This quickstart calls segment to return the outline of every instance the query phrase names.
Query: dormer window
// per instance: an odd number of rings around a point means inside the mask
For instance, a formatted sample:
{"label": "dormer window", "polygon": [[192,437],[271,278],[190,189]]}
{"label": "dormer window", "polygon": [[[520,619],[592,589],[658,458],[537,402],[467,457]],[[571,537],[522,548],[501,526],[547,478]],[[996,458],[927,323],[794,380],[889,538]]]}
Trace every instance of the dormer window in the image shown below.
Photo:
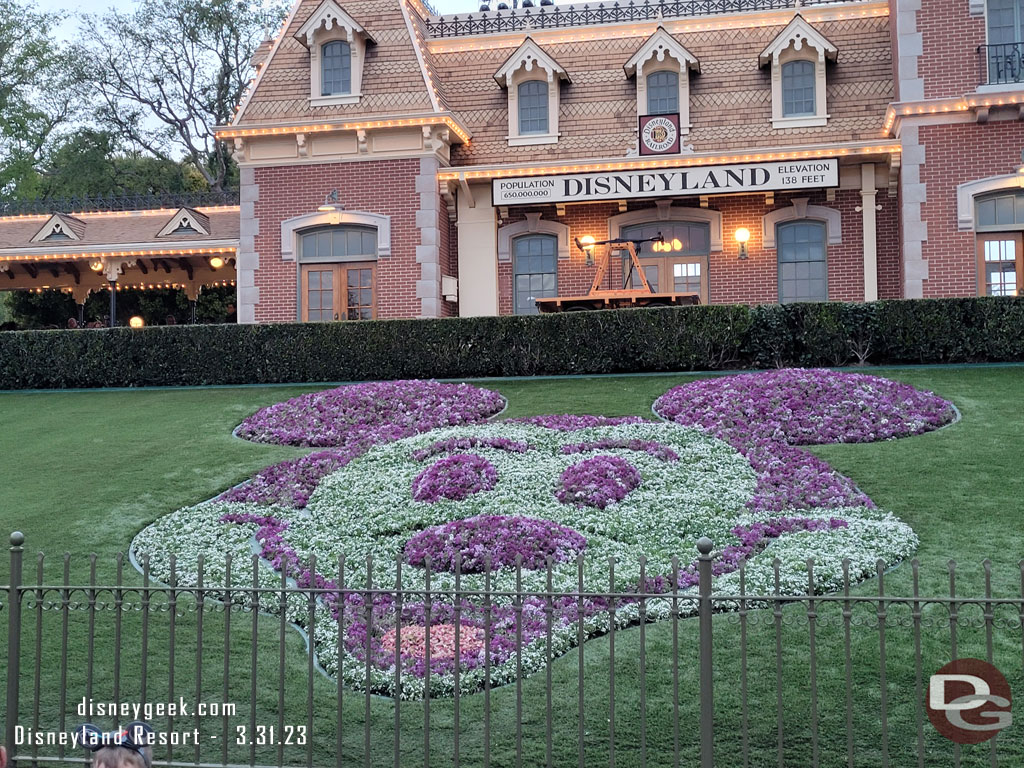
{"label": "dormer window", "polygon": [[815,65],[809,60],[796,60],[782,64],[782,91],[783,113],[784,118],[809,116],[816,113],[815,100]]}
{"label": "dormer window", "polygon": [[663,27],[659,26],[657,30],[646,40],[624,66],[627,77],[636,77],[637,116],[678,114],[680,133],[687,134],[691,126],[689,116],[689,71],[700,72],[699,60]]}
{"label": "dormer window", "polygon": [[829,116],[826,103],[826,60],[836,61],[837,48],[798,14],[759,56],[761,66],[771,65],[772,103],[773,128],[778,129],[826,126]]}
{"label": "dormer window", "polygon": [[321,96],[327,96],[347,94],[351,94],[351,45],[345,41],[333,41],[323,45],[321,49]]}
{"label": "dormer window", "polygon": [[66,214],[53,214],[32,238],[30,242],[63,241],[75,241],[80,240],[85,230],[85,223],[81,220]]}
{"label": "dormer window", "polygon": [[519,135],[524,136],[530,134],[549,134],[549,103],[548,84],[546,80],[530,80],[518,84]]}
{"label": "dormer window", "polygon": [[496,81],[508,91],[508,119],[509,133],[507,139],[510,146],[518,146],[553,143],[558,142],[559,98],[560,84],[562,80],[569,82],[568,74],[563,67],[536,44],[531,38],[527,38],[524,42],[506,61],[494,76]]}
{"label": "dormer window", "polygon": [[334,0],[325,0],[294,36],[310,50],[310,106],[357,104],[361,98],[361,84],[367,45],[375,42],[366,30],[351,16],[338,6]]}
{"label": "dormer window", "polygon": [[677,71],[666,70],[651,73],[647,77],[647,115],[673,114],[679,112],[679,75]]}
{"label": "dormer window", "polygon": [[52,231],[43,239],[44,241],[65,240],[72,240],[71,236],[65,232],[62,223],[58,223],[53,226]]}
{"label": "dormer window", "polygon": [[167,221],[157,234],[157,237],[162,237],[188,235],[197,235],[206,236],[210,234],[210,221],[208,216],[194,209],[188,208],[181,208]]}

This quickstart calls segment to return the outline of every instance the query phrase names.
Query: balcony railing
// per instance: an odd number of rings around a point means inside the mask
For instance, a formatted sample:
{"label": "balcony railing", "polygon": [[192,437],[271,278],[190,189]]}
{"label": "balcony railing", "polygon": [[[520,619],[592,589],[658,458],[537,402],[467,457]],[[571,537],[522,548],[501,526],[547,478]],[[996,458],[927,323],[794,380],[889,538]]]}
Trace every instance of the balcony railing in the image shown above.
{"label": "balcony railing", "polygon": [[987,84],[1001,84],[1024,83],[1024,42],[1009,43],[979,46],[977,51],[984,56],[983,65]]}
{"label": "balcony railing", "polygon": [[[440,38],[514,32],[520,31],[648,21],[664,18],[679,18],[752,11],[763,11],[845,3],[851,0],[629,0],[629,2],[585,3],[569,5],[536,6],[467,14],[439,16],[428,21],[430,37]],[[497,9],[500,0],[490,0],[489,5]]]}
{"label": "balcony railing", "polygon": [[0,201],[0,216],[59,213],[127,211],[166,208],[226,206],[239,205],[239,194],[237,190],[203,192],[94,196],[75,196],[63,198],[42,198],[18,201]]}

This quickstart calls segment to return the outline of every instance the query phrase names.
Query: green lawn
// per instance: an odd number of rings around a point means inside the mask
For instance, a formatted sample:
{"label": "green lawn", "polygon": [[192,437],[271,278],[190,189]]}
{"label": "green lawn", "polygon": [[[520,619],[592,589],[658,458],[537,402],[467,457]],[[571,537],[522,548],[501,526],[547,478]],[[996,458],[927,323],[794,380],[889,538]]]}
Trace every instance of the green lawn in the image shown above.
{"label": "green lawn", "polygon": [[[0,452],[5,470],[0,488],[0,531],[21,530],[27,535],[26,580],[35,578],[38,551],[46,552],[45,582],[59,582],[62,552],[71,552],[72,582],[87,583],[90,566],[86,553],[96,553],[97,582],[110,584],[117,574],[115,557],[141,528],[168,511],[209,498],[265,465],[303,452],[293,449],[249,444],[230,435],[244,415],[312,387],[252,388],[0,395]],[[1024,494],[1024,367],[987,368],[882,370],[877,372],[934,391],[958,404],[963,421],[936,433],[884,444],[822,446],[814,451],[856,482],[878,503],[911,524],[920,536],[921,592],[935,597],[949,593],[948,559],[957,559],[957,594],[983,596],[983,559],[992,560],[992,585],[997,596],[1020,597],[1024,547],[1020,500]],[[113,698],[115,678],[121,700],[138,701],[145,667],[148,702],[172,696],[170,661],[174,660],[173,693],[192,701],[229,699],[239,707],[228,734],[239,724],[304,724],[308,696],[314,703],[312,758],[315,765],[336,765],[336,686],[316,673],[310,678],[302,637],[288,628],[283,671],[277,666],[281,623],[273,617],[231,613],[229,668],[225,677],[224,612],[213,609],[200,616],[186,600],[177,615],[172,657],[167,613],[153,614],[147,658],[142,658],[140,613],[126,612],[118,644],[112,610],[98,610],[90,676],[86,610],[72,611],[67,648],[61,641],[60,612],[26,609],[23,621],[21,723],[32,724],[35,655],[41,658],[39,727],[77,724],[74,704],[90,691],[96,701]],[[646,671],[639,668],[639,628],[615,634],[615,762],[621,766],[641,765],[639,680],[646,673],[646,765],[673,764],[672,625],[665,623],[646,627]],[[486,383],[509,398],[508,416],[560,412],[649,415],[654,398],[689,376],[640,376]],[[917,765],[913,639],[907,611],[893,610],[886,633],[891,765]],[[770,613],[761,612],[749,629],[749,765],[776,765],[775,633]],[[807,622],[802,608],[787,609],[782,638],[786,764],[811,765]],[[846,765],[845,698],[842,633],[835,610],[826,611],[818,635],[819,747],[823,766]],[[880,765],[878,630],[868,612],[859,615],[852,642],[856,765]],[[740,765],[739,627],[725,615],[716,621],[716,734],[720,766]],[[597,638],[585,645],[585,757],[590,765],[608,764],[608,638]],[[401,703],[401,765],[451,765],[453,706],[449,700],[430,704],[430,760],[424,761],[424,706],[416,702]],[[577,651],[554,663],[552,762],[575,765],[578,758]],[[696,637],[694,621],[679,624],[680,747],[686,766],[696,761]],[[545,673],[523,681],[523,765],[543,765],[546,750]],[[491,693],[491,765],[515,766],[516,700],[514,685]],[[993,634],[994,658],[1024,700],[1024,637],[1016,616],[999,614]],[[372,765],[393,764],[395,708],[393,701],[375,698],[369,703]],[[483,765],[483,695],[463,697],[460,723],[461,765]],[[922,642],[925,676],[950,659],[948,613],[939,607],[927,610]],[[343,692],[343,762],[363,765],[364,696]],[[985,657],[986,641],[979,610],[964,609],[959,654]],[[1024,765],[1024,714],[999,740],[1002,765]],[[953,748],[924,722],[925,765],[952,765]],[[219,761],[221,720],[203,720],[203,761]],[[907,563],[885,576],[887,592],[909,595],[912,574]],[[989,765],[989,746],[963,748],[964,765]],[[306,750],[288,746],[284,761],[305,763]],[[275,750],[257,748],[257,762],[275,762]],[[249,762],[250,753],[229,748],[231,761]],[[124,563],[125,584],[141,583],[135,571]],[[259,681],[254,699],[248,685],[253,664]],[[173,723],[173,731],[195,727],[191,718]],[[66,655],[67,680],[62,699],[59,679]],[[7,557],[0,562],[0,583],[8,582]],[[178,761],[195,757],[192,748],[174,752]],[[869,582],[857,591],[870,595],[878,584]],[[204,644],[196,648],[200,622]]]}

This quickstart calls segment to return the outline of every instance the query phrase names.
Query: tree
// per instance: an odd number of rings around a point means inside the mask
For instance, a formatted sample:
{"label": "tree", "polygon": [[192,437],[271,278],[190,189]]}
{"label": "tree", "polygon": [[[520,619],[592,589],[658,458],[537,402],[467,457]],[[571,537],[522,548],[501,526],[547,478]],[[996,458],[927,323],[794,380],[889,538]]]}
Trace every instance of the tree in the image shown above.
{"label": "tree", "polygon": [[117,137],[112,132],[85,128],[56,141],[40,167],[38,185],[40,197],[53,198],[140,195],[202,191],[207,188],[205,180],[191,165],[145,155],[136,150],[122,148]]}
{"label": "tree", "polygon": [[53,41],[52,30],[62,16],[37,12],[34,6],[13,0],[0,0],[0,193],[7,197],[31,197],[39,194],[34,185],[38,178],[31,173],[55,131],[75,118],[81,107],[81,89],[75,87],[82,75],[79,61]]}
{"label": "tree", "polygon": [[195,167],[214,191],[223,189],[233,166],[229,148],[215,139],[213,128],[228,123],[248,84],[251,56],[269,29],[280,22],[285,8],[279,0],[261,5],[243,0],[139,0],[133,12],[111,11],[101,18],[86,17],[99,31],[95,43],[83,45],[79,53],[95,77],[95,87],[101,103],[97,117],[100,124],[108,126],[151,155],[166,161],[182,156]]}

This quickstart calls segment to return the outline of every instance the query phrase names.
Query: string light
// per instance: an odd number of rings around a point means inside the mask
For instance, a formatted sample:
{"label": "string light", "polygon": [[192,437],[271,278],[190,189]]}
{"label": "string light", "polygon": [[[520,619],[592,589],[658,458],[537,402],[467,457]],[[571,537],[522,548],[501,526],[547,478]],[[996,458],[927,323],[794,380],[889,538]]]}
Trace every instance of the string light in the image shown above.
{"label": "string light", "polygon": [[404,127],[418,127],[442,124],[458,136],[463,142],[468,143],[471,137],[471,133],[450,115],[431,115],[416,117],[399,117],[357,122],[327,123],[249,128],[228,128],[214,129],[217,139],[246,138],[263,136],[304,134],[331,131],[352,131],[379,128]]}
{"label": "string light", "polygon": [[[674,157],[656,161],[601,161],[579,165],[553,165],[518,167],[491,167],[478,170],[447,170],[438,173],[438,181],[481,180],[524,176],[630,170],[669,168],[680,168],[741,162],[750,160],[750,155],[709,155],[703,156]],[[798,150],[776,150],[756,156],[768,160],[789,160],[822,157],[857,155],[898,154],[903,150],[901,144],[874,144],[865,146],[832,147],[824,148],[806,148]]]}

